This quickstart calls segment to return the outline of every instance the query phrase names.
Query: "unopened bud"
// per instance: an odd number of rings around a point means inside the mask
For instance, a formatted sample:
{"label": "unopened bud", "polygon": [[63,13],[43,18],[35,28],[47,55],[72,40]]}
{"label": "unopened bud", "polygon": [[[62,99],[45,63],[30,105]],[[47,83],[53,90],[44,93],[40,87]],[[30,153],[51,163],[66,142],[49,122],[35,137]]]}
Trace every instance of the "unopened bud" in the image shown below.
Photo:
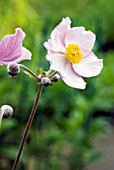
{"label": "unopened bud", "polygon": [[7,105],[3,105],[0,109],[0,126],[1,124],[2,118],[8,119],[12,116],[13,112],[13,108],[11,106]]}
{"label": "unopened bud", "polygon": [[46,87],[51,85],[51,80],[47,77],[43,77],[41,80],[41,84]]}
{"label": "unopened bud", "polygon": [[5,117],[6,119],[11,117],[13,113],[13,108],[11,106],[7,105],[3,105],[0,109],[0,114],[2,114],[4,119]]}
{"label": "unopened bud", "polygon": [[60,75],[59,74],[55,74],[52,78],[53,83],[54,82],[56,82],[60,79]]}
{"label": "unopened bud", "polygon": [[16,62],[12,62],[8,64],[7,67],[7,71],[10,76],[14,77],[18,76],[17,75],[20,71],[19,63],[18,65]]}

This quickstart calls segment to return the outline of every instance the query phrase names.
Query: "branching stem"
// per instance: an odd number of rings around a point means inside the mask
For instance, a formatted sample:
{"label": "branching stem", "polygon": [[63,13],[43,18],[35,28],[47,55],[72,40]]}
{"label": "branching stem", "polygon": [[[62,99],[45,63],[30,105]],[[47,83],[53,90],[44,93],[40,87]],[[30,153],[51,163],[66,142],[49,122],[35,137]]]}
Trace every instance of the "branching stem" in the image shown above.
{"label": "branching stem", "polygon": [[42,86],[40,83],[40,86],[39,86],[37,94],[36,99],[33,106],[32,110],[27,123],[23,136],[21,141],[19,149],[15,162],[12,170],[16,170],[19,162],[22,151],[27,137],[29,130],[31,125],[36,111],[40,97],[42,90]]}
{"label": "branching stem", "polygon": [[52,78],[57,72],[58,71],[55,71],[47,77]]}
{"label": "branching stem", "polygon": [[40,81],[40,78],[33,72],[28,68],[25,66],[21,64],[19,64],[19,66],[31,74],[36,80]]}

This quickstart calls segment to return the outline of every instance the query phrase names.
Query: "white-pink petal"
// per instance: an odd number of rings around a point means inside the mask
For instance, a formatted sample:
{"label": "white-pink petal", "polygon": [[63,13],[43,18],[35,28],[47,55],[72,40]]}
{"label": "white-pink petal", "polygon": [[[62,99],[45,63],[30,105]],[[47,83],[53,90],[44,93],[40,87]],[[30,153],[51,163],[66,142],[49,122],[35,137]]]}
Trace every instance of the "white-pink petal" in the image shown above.
{"label": "white-pink petal", "polygon": [[65,17],[67,18],[63,18],[59,25],[58,24],[52,32],[51,35],[51,39],[56,39],[58,33],[58,38],[62,46],[64,46],[64,40],[66,33],[71,27],[70,28],[71,21],[69,17]]}
{"label": "white-pink petal", "polygon": [[43,44],[46,49],[49,50],[50,50],[50,38],[48,41]]}
{"label": "white-pink petal", "polygon": [[58,32],[56,32],[55,38],[49,40],[51,41],[48,42],[51,50],[55,52],[60,52],[65,53],[66,49],[65,50],[65,46],[62,45],[60,41],[60,33]]}
{"label": "white-pink petal", "polygon": [[56,52],[60,52],[65,53],[65,48],[61,43],[59,39],[59,34],[57,31],[56,36],[54,39],[49,39],[48,42],[46,42],[43,44],[46,49],[49,50],[51,49],[51,51]]}
{"label": "white-pink petal", "polygon": [[55,28],[57,31],[61,32],[66,31],[72,27],[70,27],[71,21],[69,17],[65,17],[67,18],[63,18],[61,22],[60,21],[60,25],[59,23]]}
{"label": "white-pink petal", "polygon": [[23,33],[23,30],[20,28],[16,28],[15,30],[15,34],[21,34],[21,35],[23,41],[26,35],[24,31]]}
{"label": "white-pink petal", "polygon": [[65,17],[67,18],[63,18],[62,22],[60,22],[60,24],[56,26],[54,30],[52,31],[51,35],[51,39],[48,40],[48,42],[45,42],[44,45],[47,50],[51,49],[53,52],[60,52],[65,53],[66,51],[64,41],[66,33],[71,27],[70,28],[71,21],[69,17]]}
{"label": "white-pink petal", "polygon": [[76,27],[72,28],[68,31],[67,31],[65,39],[65,45],[67,48],[68,44],[75,44],[79,45],[81,49],[85,49],[86,50],[91,51],[94,45],[95,39],[95,34],[94,34],[90,31],[86,31],[84,27]]}
{"label": "white-pink petal", "polygon": [[90,77],[97,76],[101,71],[103,67],[103,61],[102,59],[98,59],[93,52],[90,52],[88,56],[84,57],[83,57],[82,61],[78,64],[73,64],[72,66],[75,72],[81,76],[86,77]]}
{"label": "white-pink petal", "polygon": [[[0,62],[3,66],[3,64],[8,64],[9,62],[18,61],[19,61],[27,59],[31,59],[31,54],[28,50],[24,50],[26,49],[22,47],[22,43],[26,35],[22,30],[21,28],[17,28],[15,31],[15,34],[12,34],[4,36],[0,42]],[[25,53],[26,51],[27,55],[25,57]]]}
{"label": "white-pink petal", "polygon": [[28,50],[26,48],[22,47],[22,52],[21,56],[17,59],[14,61],[17,63],[23,60],[31,60],[32,53]]}
{"label": "white-pink petal", "polygon": [[22,46],[22,42],[24,37],[23,34],[24,34],[22,30],[20,29],[16,29],[16,33],[15,34],[7,35],[4,37],[3,38],[0,43],[0,60],[6,61],[10,61],[14,59],[17,59],[21,54],[21,50],[20,50]]}
{"label": "white-pink petal", "polygon": [[66,59],[65,59],[63,54],[61,53],[54,53],[51,51],[47,54],[46,58],[50,63],[50,69],[60,72],[62,72],[60,71],[64,69],[65,62],[66,64]]}
{"label": "white-pink petal", "polygon": [[66,63],[64,66],[64,70],[62,70],[61,75],[62,80],[69,86],[75,88],[81,89],[85,89],[86,85],[86,84],[82,77],[75,73],[72,67],[71,63],[67,62]]}

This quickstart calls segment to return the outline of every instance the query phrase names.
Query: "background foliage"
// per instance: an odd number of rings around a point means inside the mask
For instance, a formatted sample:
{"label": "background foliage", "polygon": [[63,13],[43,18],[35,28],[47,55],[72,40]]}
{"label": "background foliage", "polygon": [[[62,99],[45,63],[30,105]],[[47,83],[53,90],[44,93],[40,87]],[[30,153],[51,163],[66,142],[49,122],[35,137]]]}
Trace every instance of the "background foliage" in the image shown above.
{"label": "background foliage", "polygon": [[[48,71],[49,65],[45,59],[46,51],[43,46],[43,43],[48,39],[51,32],[56,25],[60,22],[63,17],[69,16],[72,21],[72,26],[83,26],[88,30],[93,31],[98,38],[94,47],[94,51],[99,58],[103,58],[104,62],[104,68],[99,76],[91,79],[86,79],[87,83],[87,89],[83,91],[71,88],[67,86],[61,81],[56,84],[52,87],[44,88],[36,115],[31,128],[23,153],[21,162],[19,168],[21,170],[37,170],[35,169],[43,170],[47,169],[52,170],[64,169],[69,170],[81,170],[86,169],[86,165],[99,158],[100,154],[94,151],[92,145],[94,140],[103,130],[107,130],[109,126],[104,117],[95,117],[95,113],[106,115],[107,114],[113,118],[114,90],[114,69],[113,65],[114,61],[114,33],[113,29],[114,25],[114,20],[112,16],[114,3],[113,0],[108,1],[106,0],[62,0],[58,1],[54,0],[19,0],[21,1],[13,0],[8,0],[6,1],[0,0],[0,21],[1,25],[0,30],[0,35],[1,39],[5,34],[14,33],[15,27],[20,27],[25,31],[27,35],[23,45],[32,52],[33,56],[31,61],[24,61],[23,64],[24,64],[37,73],[37,69],[41,66]],[[8,170],[12,167],[19,145],[22,134],[33,104],[38,85],[34,80],[29,78],[21,72],[17,79],[13,80],[8,77],[5,66],[0,68],[0,105],[9,104],[13,107],[15,111],[12,119],[3,121],[0,131],[0,170]]]}

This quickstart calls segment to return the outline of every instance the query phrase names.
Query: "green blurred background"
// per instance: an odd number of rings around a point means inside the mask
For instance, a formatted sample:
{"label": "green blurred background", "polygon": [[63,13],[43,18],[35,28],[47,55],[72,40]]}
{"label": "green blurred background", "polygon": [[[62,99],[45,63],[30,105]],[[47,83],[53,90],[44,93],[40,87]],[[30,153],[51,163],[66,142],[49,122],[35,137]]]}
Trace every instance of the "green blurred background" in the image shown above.
{"label": "green blurred background", "polygon": [[[19,170],[81,170],[86,170],[87,165],[100,158],[100,153],[95,151],[93,147],[94,140],[101,134],[106,132],[110,127],[110,119],[113,124],[114,112],[114,42],[114,20],[113,16],[114,10],[114,1],[112,0],[64,0],[13,0],[0,0],[0,38],[7,34],[14,33],[15,27],[21,27],[27,34],[23,45],[31,51],[33,55],[31,61],[25,61],[21,62],[37,73],[38,67],[43,67],[45,71],[49,69],[49,64],[45,59],[46,51],[42,44],[47,41],[53,28],[61,21],[63,17],[69,16],[72,21],[72,26],[84,26],[86,30],[90,30],[96,34],[97,40],[93,49],[99,58],[103,58],[104,64],[104,68],[99,76],[89,79],[84,79],[88,82],[86,90],[73,89],[69,87],[61,81],[60,81],[53,86],[48,88],[44,88],[34,120],[25,146],[23,152],[22,158],[19,165]],[[13,80],[8,77],[5,66],[2,67],[0,67],[0,106],[7,104],[11,105],[14,109],[14,116],[9,120],[3,120],[1,129],[0,130],[0,170],[10,170],[14,162],[19,146],[22,135],[34,101],[38,85],[36,83],[33,79],[29,79],[22,71],[17,79]]]}

